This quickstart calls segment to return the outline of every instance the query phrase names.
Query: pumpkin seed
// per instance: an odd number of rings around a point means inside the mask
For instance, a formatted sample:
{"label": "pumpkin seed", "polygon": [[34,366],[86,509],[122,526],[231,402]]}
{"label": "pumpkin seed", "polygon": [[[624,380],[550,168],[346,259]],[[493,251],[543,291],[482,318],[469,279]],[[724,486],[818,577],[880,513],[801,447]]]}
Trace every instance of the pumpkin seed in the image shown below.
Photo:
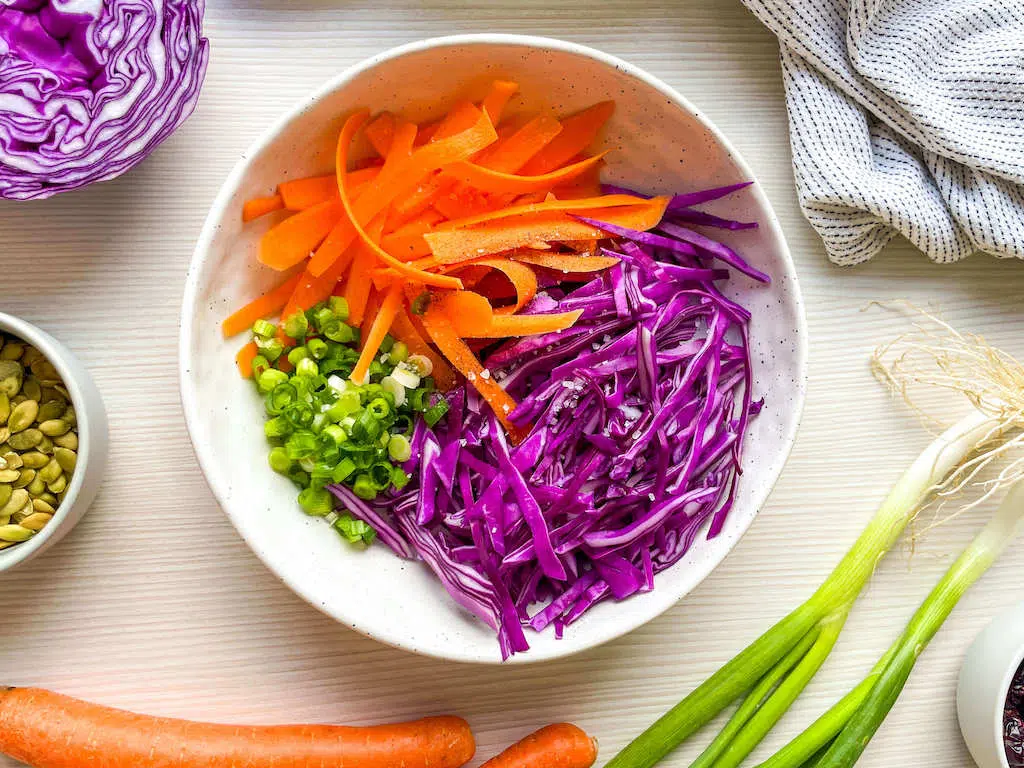
{"label": "pumpkin seed", "polygon": [[40,445],[43,435],[38,429],[30,428],[11,435],[7,443],[16,450],[21,451],[29,450]]}
{"label": "pumpkin seed", "polygon": [[30,376],[24,380],[22,388],[22,394],[27,398],[31,400],[39,401],[42,395],[42,389],[38,379]]}
{"label": "pumpkin seed", "polygon": [[67,433],[72,426],[62,419],[52,419],[38,423],[38,428],[44,435],[52,438],[60,436]]}
{"label": "pumpkin seed", "polygon": [[36,532],[42,529],[52,518],[52,513],[40,512],[34,512],[21,520],[19,524],[23,527]]}
{"label": "pumpkin seed", "polygon": [[33,507],[36,511],[52,515],[55,514],[55,510],[51,504],[41,499],[33,499],[32,502]]}
{"label": "pumpkin seed", "polygon": [[43,422],[55,419],[60,419],[64,414],[67,408],[66,404],[59,400],[52,399],[45,402],[39,407],[39,411],[37,417],[38,421]]}
{"label": "pumpkin seed", "polygon": [[77,434],[73,432],[69,432],[64,435],[54,438],[53,441],[54,445],[74,451],[77,451],[79,446],[79,440]]}
{"label": "pumpkin seed", "polygon": [[2,510],[10,499],[13,491],[12,487],[8,484],[0,484],[0,510]]}
{"label": "pumpkin seed", "polygon": [[6,391],[0,391],[0,425],[6,424],[11,410],[10,397]]}
{"label": "pumpkin seed", "polygon": [[5,516],[9,516],[24,507],[30,500],[29,493],[24,489],[14,489],[6,504],[0,509],[0,517]]}
{"label": "pumpkin seed", "polygon": [[57,479],[52,482],[46,484],[47,489],[54,493],[59,495],[65,491],[67,487],[67,478],[62,473]]}
{"label": "pumpkin seed", "polygon": [[25,345],[14,341],[9,341],[0,348],[0,359],[5,360],[19,360],[22,356],[25,350]]}
{"label": "pumpkin seed", "polygon": [[0,392],[6,393],[9,397],[13,398],[20,392],[24,375],[24,369],[18,361],[0,360]]}
{"label": "pumpkin seed", "polygon": [[44,435],[41,438],[39,444],[35,447],[38,451],[43,453],[48,456],[52,456],[55,448],[51,438]]}
{"label": "pumpkin seed", "polygon": [[39,403],[35,400],[29,399],[14,407],[9,417],[7,426],[12,433],[18,433],[32,426],[35,421],[39,411]]}
{"label": "pumpkin seed", "polygon": [[54,453],[54,457],[61,469],[68,473],[72,473],[76,467],[77,459],[77,454],[72,450],[60,447],[56,447]]}
{"label": "pumpkin seed", "polygon": [[45,482],[37,474],[36,478],[27,486],[26,490],[30,493],[32,497],[39,497],[47,490]]}
{"label": "pumpkin seed", "polygon": [[15,452],[7,452],[0,455],[0,458],[5,466],[2,468],[9,469],[21,469],[24,465],[23,457]]}
{"label": "pumpkin seed", "polygon": [[23,488],[29,485],[35,478],[37,473],[36,470],[25,468],[20,471],[18,479],[12,483],[12,487],[17,488]]}
{"label": "pumpkin seed", "polygon": [[25,467],[33,469],[40,469],[48,464],[50,460],[48,456],[38,451],[34,451],[20,455]]}
{"label": "pumpkin seed", "polygon": [[63,470],[56,459],[51,459],[43,469],[39,470],[38,475],[44,482],[48,484],[54,481],[61,476]]}
{"label": "pumpkin seed", "polygon": [[0,541],[17,542],[22,542],[27,540],[34,535],[34,531],[16,524],[8,524],[0,527]]}
{"label": "pumpkin seed", "polygon": [[0,470],[0,483],[12,484],[16,482],[20,475],[20,471],[13,469],[6,470]]}

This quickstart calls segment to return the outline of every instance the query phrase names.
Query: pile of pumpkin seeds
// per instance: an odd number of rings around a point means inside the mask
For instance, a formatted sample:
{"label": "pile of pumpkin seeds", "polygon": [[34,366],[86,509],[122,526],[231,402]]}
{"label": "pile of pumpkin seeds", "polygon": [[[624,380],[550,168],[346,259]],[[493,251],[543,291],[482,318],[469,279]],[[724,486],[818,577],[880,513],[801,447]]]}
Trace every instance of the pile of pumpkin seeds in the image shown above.
{"label": "pile of pumpkin seeds", "polygon": [[49,523],[65,496],[76,464],[78,447],[77,420],[69,394],[55,368],[36,348],[16,338],[0,334],[0,550],[28,540]]}

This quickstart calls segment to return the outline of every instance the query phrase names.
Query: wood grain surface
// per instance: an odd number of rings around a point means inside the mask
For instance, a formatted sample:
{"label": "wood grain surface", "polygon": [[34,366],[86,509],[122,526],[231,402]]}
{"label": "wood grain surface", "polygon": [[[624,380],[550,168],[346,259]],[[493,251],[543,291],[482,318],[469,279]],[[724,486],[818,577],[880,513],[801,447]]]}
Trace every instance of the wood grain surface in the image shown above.
{"label": "wood grain surface", "polygon": [[[564,0],[208,0],[206,29],[213,46],[208,78],[195,116],[143,165],[119,180],[41,202],[0,204],[0,308],[34,321],[64,340],[92,368],[111,414],[112,468],[96,504],[78,528],[48,554],[0,579],[0,683],[44,685],[101,702],[159,714],[226,721],[320,721],[366,723],[449,711],[467,716],[478,734],[481,758],[551,719],[569,719],[597,735],[606,758],[810,591],[838,560],[899,472],[929,439],[914,417],[888,398],[867,370],[870,349],[905,327],[899,317],[865,307],[869,300],[899,298],[939,306],[952,322],[1024,357],[1022,265],[978,256],[953,266],[937,267],[899,241],[868,265],[845,271],[832,266],[798,209],[791,170],[785,110],[775,40],[734,0],[639,0],[607,2]],[[290,593],[251,554],[217,507],[197,467],[182,418],[176,382],[178,316],[185,271],[208,206],[228,171],[258,133],[298,98],[341,69],[387,47],[429,36],[472,31],[518,32],[564,37],[622,56],[674,85],[717,123],[748,159],[778,213],[795,257],[807,306],[810,335],[810,383],[804,421],[790,462],[772,497],[741,544],[698,590],[664,616],[619,641],[562,662],[502,669],[454,665],[394,651],[335,624]],[[954,691],[962,651],[992,616],[1021,598],[1022,546],[1015,547],[969,594],[921,660],[902,698],[863,758],[863,766],[963,766],[969,763],[955,720]],[[831,659],[758,756],[790,737],[864,675],[986,513],[981,509],[926,536],[912,557],[896,552],[882,563]],[[684,767],[699,748],[698,739],[666,764]]]}

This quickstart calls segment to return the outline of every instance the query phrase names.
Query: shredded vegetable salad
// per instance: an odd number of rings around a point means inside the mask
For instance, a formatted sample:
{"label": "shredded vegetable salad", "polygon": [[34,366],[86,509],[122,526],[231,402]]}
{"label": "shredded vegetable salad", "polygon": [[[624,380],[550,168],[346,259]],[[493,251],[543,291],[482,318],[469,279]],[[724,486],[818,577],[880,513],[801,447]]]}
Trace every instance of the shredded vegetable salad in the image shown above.
{"label": "shredded vegetable salad", "polygon": [[[709,233],[757,227],[700,211],[695,206],[741,191],[747,183],[671,196],[652,196],[599,183],[605,152],[588,152],[615,107],[607,101],[559,120],[549,115],[507,115],[517,85],[497,80],[480,102],[459,101],[435,123],[416,125],[390,113],[354,112],[340,130],[334,174],[282,182],[274,194],[246,202],[242,217],[279,216],[261,239],[260,261],[292,276],[224,321],[225,336],[253,328],[254,338],[238,355],[239,370],[272,402],[275,387],[285,387],[301,425],[270,411],[271,465],[301,485],[300,504],[308,514],[325,514],[351,542],[378,539],[401,557],[424,560],[456,602],[494,628],[504,657],[528,649],[527,631],[553,629],[558,636],[596,604],[655,589],[655,575],[681,560],[702,531],[717,536],[731,510],[747,421],[758,413],[747,342],[748,311],[721,292],[720,282],[731,278],[768,283],[769,277]],[[301,351],[324,335],[325,309],[343,302],[346,347],[336,345],[346,364],[328,367]],[[405,374],[409,355],[432,372],[425,388]],[[338,402],[358,402],[358,414],[341,414]],[[282,361],[267,374],[267,348]],[[370,156],[354,167],[352,159],[365,144]]]}

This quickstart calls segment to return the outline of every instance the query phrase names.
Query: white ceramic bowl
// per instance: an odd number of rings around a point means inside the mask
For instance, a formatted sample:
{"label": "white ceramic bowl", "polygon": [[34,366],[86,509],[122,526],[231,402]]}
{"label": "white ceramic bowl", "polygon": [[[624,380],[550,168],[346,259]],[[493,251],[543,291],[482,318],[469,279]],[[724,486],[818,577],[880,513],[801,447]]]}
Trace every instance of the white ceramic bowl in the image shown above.
{"label": "white ceramic bowl", "polygon": [[[245,198],[270,192],[278,181],[331,171],[337,132],[347,112],[362,106],[395,111],[417,121],[434,116],[458,96],[481,94],[494,77],[511,78],[522,86],[513,108],[566,113],[611,97],[618,103],[604,142],[612,152],[604,179],[662,192],[686,191],[750,179],[753,174],[724,137],[675,90],[626,62],[575,44],[548,39],[502,35],[470,35],[429,40],[390,50],[341,73],[270,128],[243,157],[221,189],[202,232],[188,275],[182,317],[180,346],[182,398],[188,426],[201,466],[217,499],[254,552],[299,595],[340,622],[394,646],[437,657],[476,662],[500,661],[494,633],[458,608],[424,565],[399,560],[381,545],[364,552],[347,548],[320,520],[306,518],[296,506],[293,485],[267,468],[262,405],[251,384],[238,378],[232,359],[242,340],[222,341],[217,325],[231,311],[281,278],[258,264],[255,253],[261,227],[241,225],[240,210]],[[772,209],[757,185],[712,206],[717,214],[761,222],[761,228],[722,236],[775,279],[769,288],[738,278],[728,288],[753,312],[752,345],[758,395],[767,395],[767,405],[747,434],[744,472],[726,528],[715,540],[698,542],[681,562],[658,577],[656,590],[619,603],[602,603],[556,640],[551,632],[530,636],[531,651],[513,657],[518,662],[537,661],[567,655],[620,636],[659,615],[691,590],[727,555],[762,506],[788,455],[804,401],[806,342],[805,321],[792,261]]]}
{"label": "white ceramic bowl", "polygon": [[1003,710],[1013,677],[1024,660],[1024,601],[998,616],[979,634],[967,651],[960,673],[957,692],[957,712],[962,733],[970,752],[979,768],[1008,768],[1003,739]]}
{"label": "white ceramic bowl", "polygon": [[37,556],[55,544],[75,526],[90,506],[98,491],[106,468],[108,447],[108,426],[106,414],[100,394],[89,372],[66,347],[44,331],[25,321],[0,312],[0,331],[18,338],[34,346],[54,365],[70,395],[77,417],[79,442],[78,459],[68,490],[53,519],[39,532],[28,541],[0,551],[0,572],[8,570]]}

